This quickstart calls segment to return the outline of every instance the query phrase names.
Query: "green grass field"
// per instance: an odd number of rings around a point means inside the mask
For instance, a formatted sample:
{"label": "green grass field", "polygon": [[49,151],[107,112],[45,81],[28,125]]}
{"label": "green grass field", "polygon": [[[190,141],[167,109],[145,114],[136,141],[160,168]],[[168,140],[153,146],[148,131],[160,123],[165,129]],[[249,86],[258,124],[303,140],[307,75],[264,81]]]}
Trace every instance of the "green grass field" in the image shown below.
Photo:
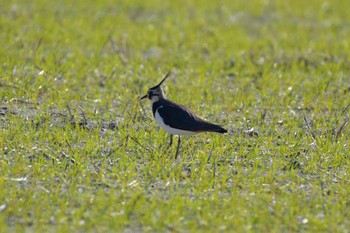
{"label": "green grass field", "polygon": [[[327,1],[305,0],[273,1],[263,0],[241,1],[162,1],[158,0],[104,1],[0,1],[0,232],[350,232],[350,151],[349,147],[350,77],[350,23],[349,4],[347,0]],[[175,66],[165,88],[168,98],[187,106],[199,115],[228,129],[229,134],[202,134],[192,137],[184,137],[179,159],[174,160],[176,143],[168,150],[169,135],[155,124],[149,101],[139,101],[139,97],[160,81],[172,66]]]}

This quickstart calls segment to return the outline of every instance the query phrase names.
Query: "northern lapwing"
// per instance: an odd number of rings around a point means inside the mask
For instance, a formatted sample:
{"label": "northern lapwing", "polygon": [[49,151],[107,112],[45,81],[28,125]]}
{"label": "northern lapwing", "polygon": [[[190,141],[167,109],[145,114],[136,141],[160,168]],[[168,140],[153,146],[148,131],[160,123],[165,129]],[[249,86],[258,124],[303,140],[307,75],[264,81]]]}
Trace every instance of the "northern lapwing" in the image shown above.
{"label": "northern lapwing", "polygon": [[161,86],[169,76],[171,71],[171,69],[161,82],[157,85],[153,87],[148,90],[147,94],[140,98],[140,100],[147,98],[152,102],[152,107],[153,115],[158,123],[164,130],[170,134],[170,143],[169,148],[172,144],[172,139],[173,135],[178,135],[178,143],[176,152],[175,159],[178,157],[181,140],[181,136],[185,135],[189,136],[197,134],[203,132],[208,132],[227,133],[227,130],[218,125],[209,122],[201,118],[184,106],[171,101],[166,98]]}

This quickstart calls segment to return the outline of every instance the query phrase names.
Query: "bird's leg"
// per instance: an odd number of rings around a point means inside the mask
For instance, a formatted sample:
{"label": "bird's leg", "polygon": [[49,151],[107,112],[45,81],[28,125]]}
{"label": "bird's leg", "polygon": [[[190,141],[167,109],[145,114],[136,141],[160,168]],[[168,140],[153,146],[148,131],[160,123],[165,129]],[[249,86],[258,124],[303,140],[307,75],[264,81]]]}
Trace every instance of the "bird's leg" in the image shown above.
{"label": "bird's leg", "polygon": [[173,135],[170,135],[170,143],[168,147],[169,149],[172,145],[173,141]]}
{"label": "bird's leg", "polygon": [[178,144],[175,156],[175,159],[177,159],[179,151],[181,140],[180,134],[178,137]]}

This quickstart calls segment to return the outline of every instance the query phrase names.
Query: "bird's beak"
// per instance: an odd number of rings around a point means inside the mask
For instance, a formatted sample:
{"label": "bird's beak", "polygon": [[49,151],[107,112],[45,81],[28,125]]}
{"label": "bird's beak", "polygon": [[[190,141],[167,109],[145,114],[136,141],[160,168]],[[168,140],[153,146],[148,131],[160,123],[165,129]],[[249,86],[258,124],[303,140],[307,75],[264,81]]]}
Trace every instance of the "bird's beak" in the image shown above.
{"label": "bird's beak", "polygon": [[144,96],[139,99],[142,100],[148,97],[147,93],[145,96],[144,94]]}

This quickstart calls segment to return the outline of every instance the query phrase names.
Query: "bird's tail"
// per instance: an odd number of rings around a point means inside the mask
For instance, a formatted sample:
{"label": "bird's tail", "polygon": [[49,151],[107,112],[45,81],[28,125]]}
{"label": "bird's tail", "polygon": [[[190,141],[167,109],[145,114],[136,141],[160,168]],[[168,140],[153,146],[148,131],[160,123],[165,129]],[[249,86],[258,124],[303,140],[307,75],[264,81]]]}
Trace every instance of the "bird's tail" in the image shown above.
{"label": "bird's tail", "polygon": [[207,131],[212,132],[223,133],[221,134],[227,133],[227,130],[222,127],[218,125],[213,124],[209,124],[208,126],[207,124]]}

